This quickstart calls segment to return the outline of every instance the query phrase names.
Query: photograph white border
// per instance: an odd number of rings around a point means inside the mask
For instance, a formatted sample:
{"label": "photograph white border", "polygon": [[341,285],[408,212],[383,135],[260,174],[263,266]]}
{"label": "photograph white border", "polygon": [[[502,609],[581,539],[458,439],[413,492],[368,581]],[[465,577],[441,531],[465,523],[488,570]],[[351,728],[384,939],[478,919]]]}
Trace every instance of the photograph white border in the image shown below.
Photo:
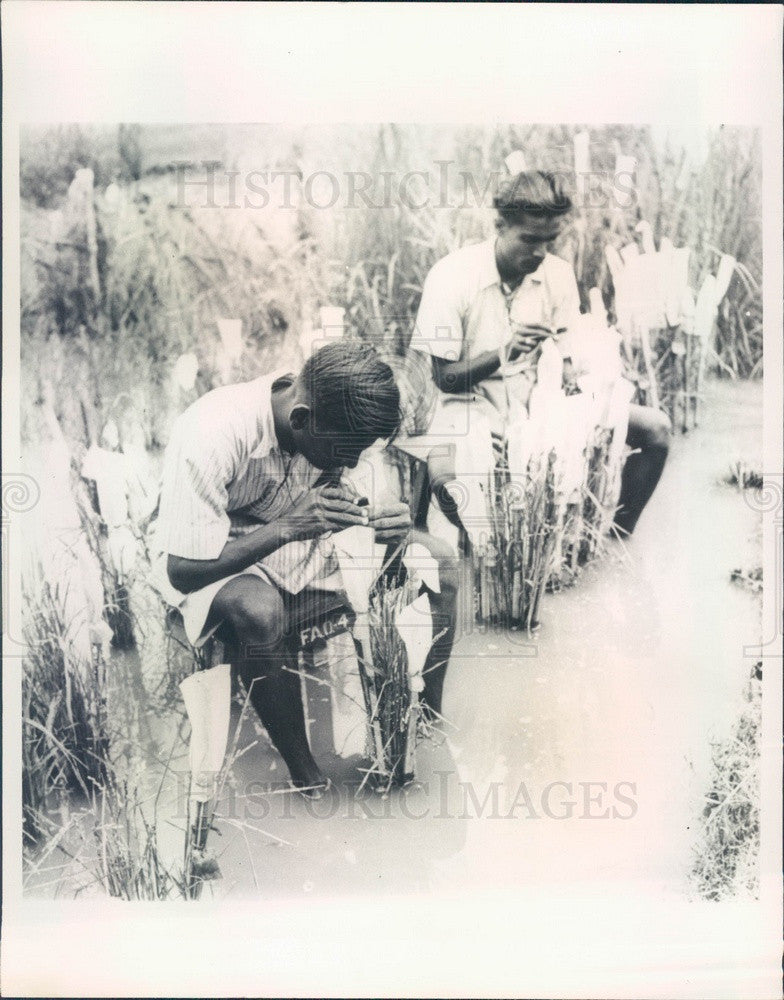
{"label": "photograph white border", "polygon": [[[497,122],[662,123],[687,130],[696,124],[737,124],[762,128],[764,204],[765,474],[780,476],[782,465],[782,136],[781,7],[773,5],[625,5],[146,3],[7,0],[3,5],[3,472],[9,476],[21,467],[18,419],[19,291],[19,126],[43,122]],[[764,671],[762,859],[760,902],[699,903],[653,894],[630,899],[618,888],[587,879],[558,892],[443,899],[402,898],[379,902],[337,900],[211,904],[46,903],[21,899],[20,665],[6,644],[3,668],[3,894],[2,991],[5,996],[533,996],[768,997],[780,995],[781,895],[781,670],[775,657]],[[781,638],[781,568],[775,555],[782,530],[780,508],[766,517],[764,532],[764,635]],[[7,623],[11,636],[20,635],[19,568],[11,519],[8,538]],[[387,934],[398,946],[372,950],[381,911]]]}

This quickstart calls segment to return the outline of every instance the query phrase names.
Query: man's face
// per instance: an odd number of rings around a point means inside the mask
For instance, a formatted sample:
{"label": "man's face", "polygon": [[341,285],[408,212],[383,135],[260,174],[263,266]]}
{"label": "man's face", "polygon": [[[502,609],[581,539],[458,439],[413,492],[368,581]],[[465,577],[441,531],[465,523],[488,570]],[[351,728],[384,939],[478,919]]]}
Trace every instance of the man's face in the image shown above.
{"label": "man's face", "polygon": [[314,466],[323,470],[330,470],[342,468],[355,468],[363,451],[374,442],[355,435],[321,429],[314,426],[311,419],[303,429],[293,431],[298,451]]}
{"label": "man's face", "polygon": [[511,223],[499,217],[496,223],[497,234],[496,257],[499,267],[509,277],[523,278],[537,269],[551,246],[560,236],[565,228],[564,216],[548,215],[525,215],[520,222]]}

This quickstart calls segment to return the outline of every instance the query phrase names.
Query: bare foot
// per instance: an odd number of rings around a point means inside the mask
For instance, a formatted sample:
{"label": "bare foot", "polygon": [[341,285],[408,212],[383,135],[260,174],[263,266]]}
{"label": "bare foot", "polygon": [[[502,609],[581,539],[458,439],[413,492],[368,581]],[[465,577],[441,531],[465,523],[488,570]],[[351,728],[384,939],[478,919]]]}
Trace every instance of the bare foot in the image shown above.
{"label": "bare foot", "polygon": [[291,779],[291,785],[306,797],[314,799],[321,798],[330,785],[329,779],[323,775],[315,761],[311,758],[303,760],[299,765],[290,764],[289,768]]}
{"label": "bare foot", "polygon": [[321,799],[332,786],[330,779],[322,777],[318,782],[313,782],[305,784],[292,779],[291,784],[301,795],[312,800],[316,800]]}

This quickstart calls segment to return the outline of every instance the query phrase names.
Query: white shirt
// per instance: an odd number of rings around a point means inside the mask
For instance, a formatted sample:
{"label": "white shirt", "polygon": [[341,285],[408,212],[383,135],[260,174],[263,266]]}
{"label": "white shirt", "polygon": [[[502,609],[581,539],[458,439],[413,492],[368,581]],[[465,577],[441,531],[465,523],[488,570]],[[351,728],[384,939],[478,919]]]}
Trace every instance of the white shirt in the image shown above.
{"label": "white shirt", "polygon": [[[318,479],[322,472],[301,455],[289,456],[281,450],[276,437],[272,409],[272,387],[276,381],[295,377],[280,371],[245,383],[222,387],[205,394],[176,419],[164,459],[159,512],[151,545],[155,552],[151,581],[168,602],[178,606],[185,598],[170,585],[166,569],[166,555],[198,560],[218,559],[227,541],[275,521],[288,511]],[[324,581],[334,569],[334,554],[326,539],[315,538],[287,543],[257,563],[274,583],[293,594],[317,580]]]}
{"label": "white shirt", "polygon": [[[579,294],[573,269],[566,261],[548,253],[536,271],[526,276],[507,302],[495,258],[495,238],[481,243],[465,247],[448,255],[434,265],[425,281],[411,348],[448,360],[471,359],[486,351],[499,351],[511,338],[511,323],[542,325],[554,329],[571,327],[579,313]],[[521,359],[513,365],[505,366],[473,388],[473,392],[485,396],[499,409],[506,409],[505,378],[523,374],[532,367],[532,362]],[[570,353],[568,333],[561,339],[559,346],[564,357]]]}
{"label": "white shirt", "polygon": [[156,539],[162,552],[189,559],[210,560],[219,557],[228,539],[249,532],[282,516],[322,474],[300,454],[290,458],[281,451],[275,434],[271,400],[273,382],[286,375],[278,372],[245,383],[222,387],[205,394],[176,419],[165,455]]}

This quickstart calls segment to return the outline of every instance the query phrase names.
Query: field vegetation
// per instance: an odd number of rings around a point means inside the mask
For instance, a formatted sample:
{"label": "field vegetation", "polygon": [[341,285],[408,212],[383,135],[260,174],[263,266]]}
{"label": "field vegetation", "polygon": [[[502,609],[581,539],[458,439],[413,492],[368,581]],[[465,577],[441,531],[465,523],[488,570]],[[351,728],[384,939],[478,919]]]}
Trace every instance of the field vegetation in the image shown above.
{"label": "field vegetation", "polygon": [[[711,134],[699,156],[656,138],[647,128],[624,126],[364,127],[329,128],[81,126],[25,129],[21,152],[21,282],[22,435],[33,475],[41,476],[35,457],[57,447],[76,522],[104,596],[86,609],[87,641],[75,639],[74,576],[54,579],[38,557],[43,540],[30,538],[25,627],[30,645],[23,676],[23,796],[26,849],[32,871],[55,850],[65,850],[62,811],[70,803],[87,812],[96,832],[89,863],[106,893],[126,898],[167,898],[182,892],[182,876],[162,862],[158,851],[153,794],[141,796],[140,761],[109,721],[107,670],[121,649],[138,657],[144,695],[153,701],[167,685],[160,627],[164,611],[147,586],[147,531],[154,508],[155,478],[173,417],[206,390],[277,367],[300,365],[302,333],[318,329],[321,306],[342,306],[349,333],[373,343],[403,367],[425,275],[444,253],[489,234],[491,189],[509,153],[523,149],[529,167],[574,174],[575,136],[587,131],[591,170],[606,178],[576,204],[575,223],[559,252],[574,263],[584,307],[596,287],[612,320],[615,294],[604,248],[639,242],[638,223],[648,220],[657,246],[662,237],[692,248],[690,283],[695,289],[726,253],[738,261],[708,349],[707,368],[720,379],[762,376],[760,177],[758,137],[750,130],[722,128]],[[145,503],[129,487],[127,524],[138,548],[132,569],[119,565],[106,513],[82,463],[93,445],[131,458]],[[293,181],[287,203],[253,201],[250,172],[279,172]],[[611,195],[618,156],[635,158],[636,195],[624,208]],[[338,198],[328,206],[330,194],[307,182],[320,170],[337,179]],[[373,184],[371,204],[357,194],[357,174],[368,174]],[[223,321],[240,321],[240,343],[232,343]],[[391,177],[389,198],[378,178]]]}

